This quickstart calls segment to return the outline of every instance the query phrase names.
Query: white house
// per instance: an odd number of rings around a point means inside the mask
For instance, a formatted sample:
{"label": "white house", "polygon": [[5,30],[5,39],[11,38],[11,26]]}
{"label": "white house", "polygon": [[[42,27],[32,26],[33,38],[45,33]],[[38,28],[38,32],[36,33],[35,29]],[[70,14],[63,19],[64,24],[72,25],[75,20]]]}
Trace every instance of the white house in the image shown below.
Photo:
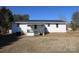
{"label": "white house", "polygon": [[12,24],[12,31],[13,33],[18,32],[22,32],[28,36],[32,36],[37,35],[48,33],[59,32],[66,32],[66,22],[61,20],[29,20],[27,21],[17,21]]}

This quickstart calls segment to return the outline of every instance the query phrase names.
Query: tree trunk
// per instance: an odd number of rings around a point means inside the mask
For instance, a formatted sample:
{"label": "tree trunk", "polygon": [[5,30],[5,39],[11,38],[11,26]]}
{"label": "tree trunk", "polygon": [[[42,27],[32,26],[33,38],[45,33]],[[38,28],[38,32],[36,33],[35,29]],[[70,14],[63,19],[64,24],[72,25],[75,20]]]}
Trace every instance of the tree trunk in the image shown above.
{"label": "tree trunk", "polygon": [[1,34],[4,35],[7,33],[7,29],[6,28],[2,28],[1,30]]}

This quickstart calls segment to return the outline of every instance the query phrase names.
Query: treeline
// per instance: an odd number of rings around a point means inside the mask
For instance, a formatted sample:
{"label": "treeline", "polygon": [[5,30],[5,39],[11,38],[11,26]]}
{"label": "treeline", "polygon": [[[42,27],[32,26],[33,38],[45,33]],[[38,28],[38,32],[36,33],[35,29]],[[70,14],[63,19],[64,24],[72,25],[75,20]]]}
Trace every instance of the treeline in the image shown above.
{"label": "treeline", "polygon": [[25,21],[29,20],[29,15],[24,15],[16,14],[18,15],[13,15],[14,19],[14,21]]}

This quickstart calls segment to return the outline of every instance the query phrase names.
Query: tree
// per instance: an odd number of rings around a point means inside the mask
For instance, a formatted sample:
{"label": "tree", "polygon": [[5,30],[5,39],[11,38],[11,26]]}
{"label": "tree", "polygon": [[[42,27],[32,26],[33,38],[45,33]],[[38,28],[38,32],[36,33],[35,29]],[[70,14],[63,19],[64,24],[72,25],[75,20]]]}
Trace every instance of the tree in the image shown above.
{"label": "tree", "polygon": [[77,25],[79,25],[79,12],[74,12],[72,16],[72,22]]}
{"label": "tree", "polygon": [[14,15],[14,21],[25,21],[29,20],[29,15]]}
{"label": "tree", "polygon": [[12,22],[14,19],[11,11],[5,7],[2,7],[0,10],[0,19],[1,17],[0,24],[1,28],[2,26],[2,32],[1,30],[2,34],[6,33],[9,28],[10,27]]}
{"label": "tree", "polygon": [[73,31],[75,31],[77,29],[77,25],[72,22],[71,21],[70,25]]}
{"label": "tree", "polygon": [[75,30],[79,27],[79,12],[74,12],[72,16],[71,27],[74,31]]}

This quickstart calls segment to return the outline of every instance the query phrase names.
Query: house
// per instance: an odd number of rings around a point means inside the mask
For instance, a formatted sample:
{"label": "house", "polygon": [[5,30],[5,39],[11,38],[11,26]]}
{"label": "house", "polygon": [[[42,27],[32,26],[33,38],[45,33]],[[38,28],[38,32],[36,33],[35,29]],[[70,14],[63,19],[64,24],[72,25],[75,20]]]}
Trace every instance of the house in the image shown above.
{"label": "house", "polygon": [[43,35],[46,33],[60,32],[66,32],[66,22],[62,20],[30,20],[26,21],[15,21],[12,25],[12,32],[14,33],[18,32],[22,32],[28,36],[40,35],[44,34]]}

